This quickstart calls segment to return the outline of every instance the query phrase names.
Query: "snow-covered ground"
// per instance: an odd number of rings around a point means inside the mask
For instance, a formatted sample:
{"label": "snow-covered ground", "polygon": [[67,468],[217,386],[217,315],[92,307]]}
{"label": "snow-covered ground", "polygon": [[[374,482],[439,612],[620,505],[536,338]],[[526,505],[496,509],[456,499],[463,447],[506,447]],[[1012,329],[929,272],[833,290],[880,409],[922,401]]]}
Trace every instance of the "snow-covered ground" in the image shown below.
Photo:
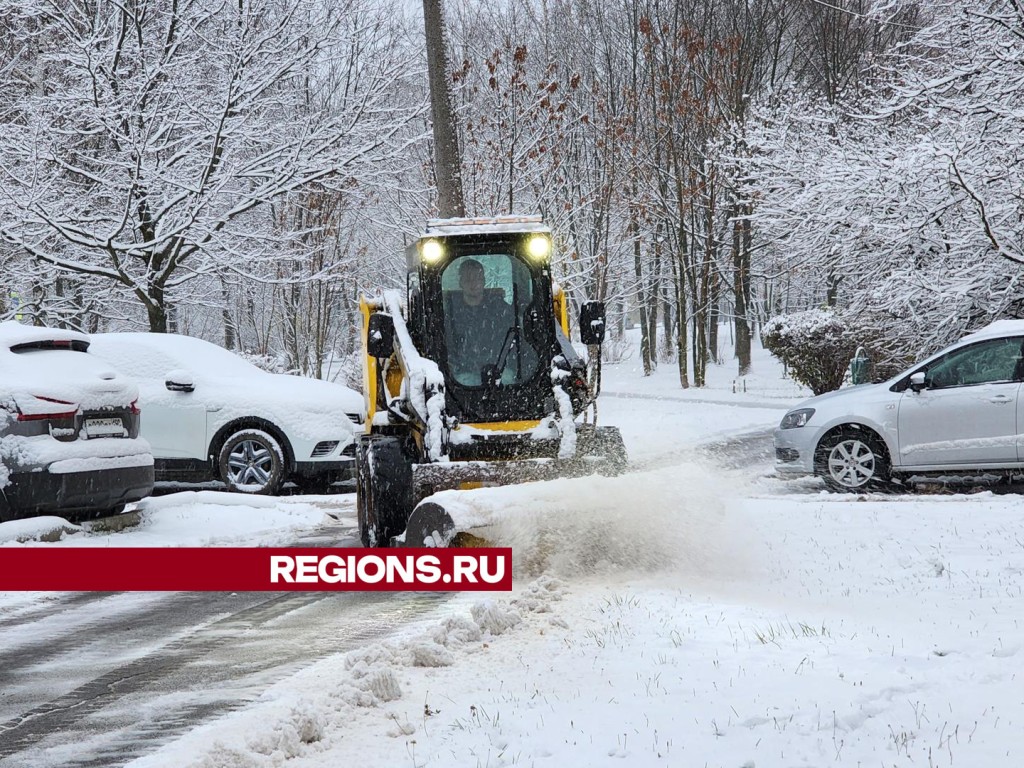
{"label": "snow-covered ground", "polygon": [[[273,685],[248,707],[203,725],[131,764],[137,768],[200,766],[207,768],[370,766],[636,765],[735,766],[1020,766],[1024,761],[1022,586],[1024,582],[1024,526],[1019,495],[940,495],[843,497],[826,494],[813,482],[784,483],[770,476],[770,463],[724,470],[692,445],[770,428],[802,393],[760,352],[745,392],[731,393],[732,363],[712,370],[711,387],[682,392],[669,365],[644,380],[627,363],[606,367],[602,422],[620,424],[638,471],[618,478],[584,478],[451,494],[446,501],[462,523],[487,524],[493,540],[513,547],[516,573],[514,593],[494,600],[462,594],[385,642],[321,661]],[[331,515],[352,523],[351,496],[303,497],[225,505],[222,494],[166,496],[151,502],[139,529],[105,537],[108,544],[274,543]],[[95,533],[66,536],[64,545],[100,541]],[[19,610],[5,595],[0,617]]]}

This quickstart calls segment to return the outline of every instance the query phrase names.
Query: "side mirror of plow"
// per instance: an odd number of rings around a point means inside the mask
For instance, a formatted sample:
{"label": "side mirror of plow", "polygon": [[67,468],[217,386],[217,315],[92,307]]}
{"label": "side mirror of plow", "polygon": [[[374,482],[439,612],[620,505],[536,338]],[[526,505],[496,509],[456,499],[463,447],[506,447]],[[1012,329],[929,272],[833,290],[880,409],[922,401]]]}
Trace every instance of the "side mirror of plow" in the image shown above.
{"label": "side mirror of plow", "polygon": [[395,329],[392,315],[380,312],[376,312],[370,315],[367,330],[367,352],[372,357],[380,359],[390,357],[394,352]]}
{"label": "side mirror of plow", "polygon": [[599,345],[603,343],[606,328],[605,315],[605,303],[600,301],[590,301],[583,304],[580,311],[579,325],[581,342],[587,345]]}

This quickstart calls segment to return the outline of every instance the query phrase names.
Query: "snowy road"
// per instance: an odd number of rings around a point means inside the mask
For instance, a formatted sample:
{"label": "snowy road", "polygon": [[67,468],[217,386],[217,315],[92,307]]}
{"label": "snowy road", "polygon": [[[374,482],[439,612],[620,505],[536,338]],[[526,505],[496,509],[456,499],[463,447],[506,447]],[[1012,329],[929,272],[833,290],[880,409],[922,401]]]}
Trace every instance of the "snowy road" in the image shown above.
{"label": "snowy road", "polygon": [[[270,684],[319,659],[366,644],[437,608],[444,594],[200,593],[147,594],[63,593],[0,621],[0,767],[119,766],[203,722],[252,701]],[[771,449],[770,433],[760,430],[670,452],[637,464],[638,471],[677,463],[699,452],[728,468],[763,463]],[[290,542],[297,546],[357,546],[351,527],[324,524]]]}
{"label": "snowy road", "polygon": [[[321,658],[383,638],[394,629],[436,609],[448,597],[444,594],[220,593],[62,593],[0,622],[0,767],[13,768],[120,765],[208,719],[253,700],[272,683]],[[320,544],[342,547],[358,545],[348,528],[326,526],[293,542],[297,546]]]}

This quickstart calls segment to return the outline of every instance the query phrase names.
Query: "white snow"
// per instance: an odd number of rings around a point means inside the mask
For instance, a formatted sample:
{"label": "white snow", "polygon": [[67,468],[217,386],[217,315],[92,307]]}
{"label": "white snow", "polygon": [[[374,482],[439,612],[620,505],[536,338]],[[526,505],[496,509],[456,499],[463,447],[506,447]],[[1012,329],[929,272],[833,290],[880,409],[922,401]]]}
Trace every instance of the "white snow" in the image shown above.
{"label": "white snow", "polygon": [[27,326],[14,322],[2,322],[0,326],[0,403],[13,403],[22,413],[33,415],[56,413],[75,413],[78,409],[91,410],[112,407],[125,407],[138,397],[138,390],[129,380],[115,372],[110,365],[90,353],[64,349],[27,349],[16,352],[11,348],[23,344],[48,341],[88,343],[89,337],[77,332]]}
{"label": "white snow", "polygon": [[[287,543],[298,532],[308,530],[325,521],[325,515],[354,517],[354,495],[271,497],[203,490],[182,492],[145,499],[129,507],[141,513],[140,525],[114,534],[93,534],[58,517],[37,518],[0,523],[0,546],[113,546],[136,547],[169,546],[272,546]],[[59,523],[79,532],[64,537],[61,541],[42,544],[38,541],[16,542],[34,530],[49,530]],[[0,616],[2,616],[10,594],[0,594]]]}
{"label": "white snow", "polygon": [[[81,530],[80,526],[73,524],[61,517],[44,515],[30,518],[8,521],[0,525],[0,545],[9,542],[17,542],[33,540],[38,540],[62,530],[69,532]],[[5,602],[0,604],[0,610],[2,610]]]}
{"label": "white snow", "polygon": [[[152,464],[149,445],[145,440],[105,437],[67,442],[58,441],[47,435],[26,437],[14,435],[9,435],[0,439],[0,458],[13,461],[22,466],[41,466],[58,462],[68,467],[68,462],[108,459],[116,461],[110,467],[144,466]],[[58,466],[53,472],[69,472],[82,471],[75,469],[62,469]],[[119,459],[123,459],[123,463],[115,463]],[[93,468],[101,468],[97,462]]]}
{"label": "white snow", "polygon": [[[1019,499],[982,495],[851,501],[831,496],[726,498],[708,521],[703,499],[677,505],[688,533],[674,560],[662,563],[579,563],[557,575],[521,579],[511,597],[493,601],[464,596],[431,626],[418,628],[387,643],[324,662],[270,689],[252,708],[198,729],[183,739],[133,764],[139,768],[158,766],[274,766],[322,767],[354,763],[373,765],[832,765],[1019,765],[1024,704],[1019,694],[1022,639],[1018,607],[1024,576]],[[620,538],[622,531],[605,528],[607,539]]]}
{"label": "white snow", "polygon": [[560,440],[558,458],[562,459],[573,458],[576,454],[576,434],[575,423],[573,419],[573,409],[570,396],[561,385],[561,380],[564,376],[565,372],[553,367],[552,374],[553,391],[558,410],[558,419],[557,424],[560,431]]}
{"label": "white snow", "polygon": [[474,235],[486,233],[550,233],[550,229],[539,216],[525,215],[521,216],[514,215],[510,216],[477,218],[429,219],[426,228],[421,237]]}
{"label": "white snow", "polygon": [[107,458],[93,457],[68,459],[54,462],[47,468],[51,474],[63,474],[94,471],[102,471],[125,468],[151,466],[153,462],[151,454],[147,451],[128,456],[124,455]]}
{"label": "white snow", "polygon": [[994,321],[986,326],[963,337],[962,341],[973,340],[979,340],[990,337],[997,337],[1012,334],[1017,334],[1024,335],[1024,320],[1016,319],[1005,319]]}
{"label": "white snow", "polygon": [[444,454],[443,437],[445,426],[442,420],[445,404],[444,378],[435,362],[420,356],[413,343],[405,324],[401,306],[401,295],[397,290],[385,291],[379,305],[392,316],[402,364],[408,383],[409,402],[427,428],[423,438],[429,456],[435,461],[447,461],[448,457]]}
{"label": "white snow", "polygon": [[[325,659],[270,687],[250,706],[205,724],[130,764],[136,768],[220,768],[481,765],[905,766],[1017,766],[1024,762],[1021,601],[1024,590],[1024,527],[1018,494],[836,496],[818,491],[814,481],[783,482],[773,477],[768,463],[725,470],[692,449],[693,443],[775,425],[791,402],[772,362],[758,356],[749,392],[732,395],[727,368],[711,370],[719,388],[684,392],[606,368],[606,385],[623,396],[602,401],[602,424],[621,414],[628,450],[646,469],[615,478],[586,478],[441,494],[460,524],[484,525],[492,541],[514,547],[515,589],[500,598],[459,595],[425,621],[403,627],[389,640]],[[125,543],[266,542],[317,522],[325,506],[351,522],[351,497],[269,499],[198,492],[146,501],[143,527],[123,535]],[[20,611],[25,597],[3,596],[0,613]],[[90,537],[74,533],[57,546]]]}
{"label": "white snow", "polygon": [[86,343],[90,340],[87,335],[76,331],[35,326],[13,321],[0,322],[0,348],[9,348],[18,345],[43,341],[74,341]]}

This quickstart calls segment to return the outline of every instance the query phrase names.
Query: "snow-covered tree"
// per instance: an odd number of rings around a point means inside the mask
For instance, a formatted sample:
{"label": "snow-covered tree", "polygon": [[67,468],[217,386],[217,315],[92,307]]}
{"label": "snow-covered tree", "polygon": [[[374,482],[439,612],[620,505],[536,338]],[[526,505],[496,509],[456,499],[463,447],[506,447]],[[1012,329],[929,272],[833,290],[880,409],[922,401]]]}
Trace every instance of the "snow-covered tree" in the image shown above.
{"label": "snow-covered tree", "polygon": [[[5,26],[21,44],[7,44],[0,67],[0,105],[5,117],[0,128],[0,234],[6,243],[59,271],[91,277],[116,286],[144,307],[151,331],[167,331],[172,301],[186,301],[197,278],[227,274],[263,280],[273,273],[262,265],[274,263],[320,221],[280,229],[268,207],[292,203],[314,184],[344,190],[358,180],[395,166],[408,120],[422,110],[423,100],[401,101],[393,97],[411,71],[395,41],[389,9],[361,0],[330,4],[312,0],[246,0],[233,4],[201,0],[168,3],[145,1],[55,4],[2,0],[0,10]],[[333,65],[348,60],[343,78],[331,77]],[[275,275],[280,282],[311,276]]]}

